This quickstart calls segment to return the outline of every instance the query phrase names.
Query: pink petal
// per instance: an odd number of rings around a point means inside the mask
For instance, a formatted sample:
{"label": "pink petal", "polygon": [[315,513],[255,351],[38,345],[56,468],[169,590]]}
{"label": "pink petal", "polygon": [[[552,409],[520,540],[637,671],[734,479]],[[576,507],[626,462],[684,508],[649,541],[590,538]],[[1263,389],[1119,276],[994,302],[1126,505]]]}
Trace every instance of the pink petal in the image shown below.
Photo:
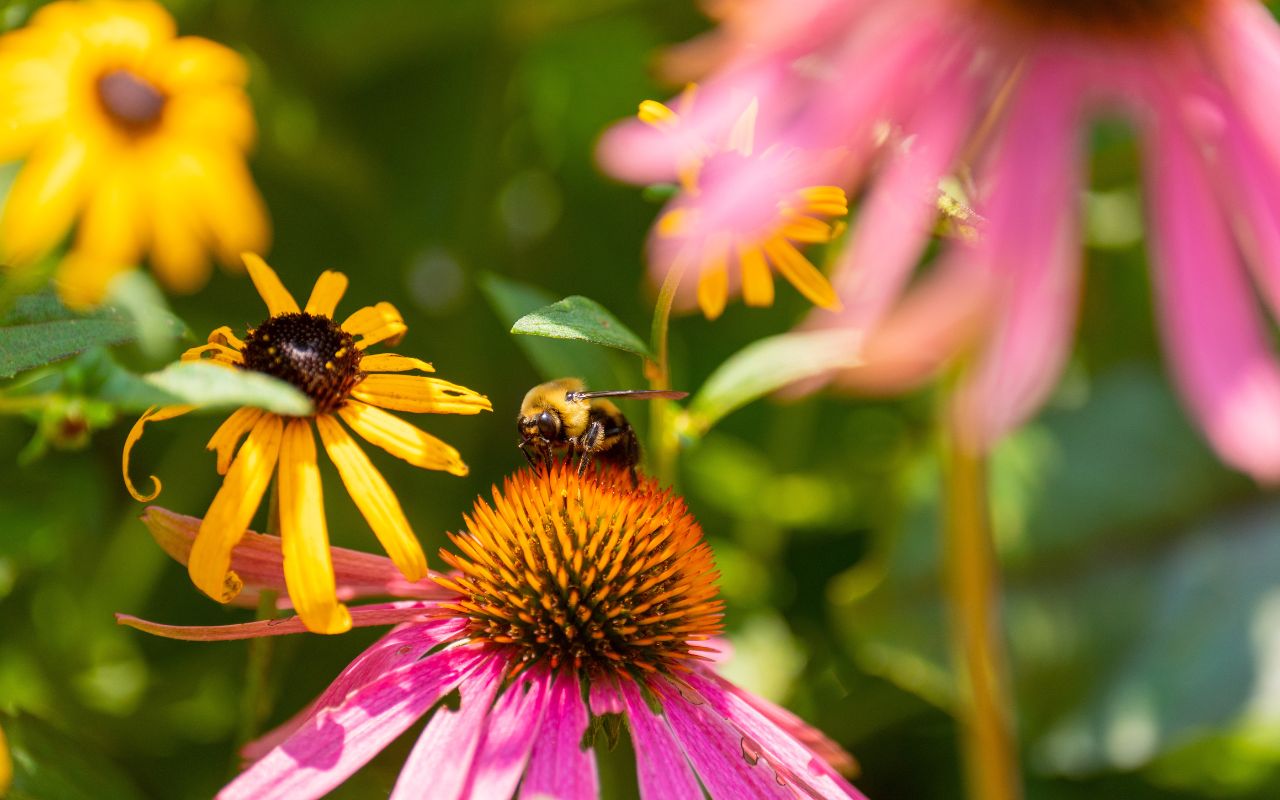
{"label": "pink petal", "polygon": [[1018,94],[1011,100],[1010,115],[994,155],[992,195],[983,209],[987,217],[982,242],[971,256],[1005,285],[997,288],[997,316],[988,346],[965,384],[959,390],[954,404],[969,448],[985,449],[1036,410],[1052,389],[1069,354],[1077,302],[1080,254],[1077,127],[1080,91],[1072,65],[1043,59],[1029,65]]}
{"label": "pink petal", "polygon": [[1174,371],[1191,408],[1223,460],[1263,481],[1280,481],[1280,374],[1267,343],[1267,334],[1241,268],[1228,230],[1212,199],[1212,190],[1195,147],[1167,99],[1156,122],[1145,132],[1149,148],[1148,195],[1153,209],[1162,327]]}
{"label": "pink petal", "polygon": [[662,702],[663,714],[704,786],[713,797],[769,797],[792,798],[790,790],[778,781],[773,769],[760,759],[758,746],[730,726],[701,700],[692,700],[663,681],[653,687]]}
{"label": "pink petal", "polygon": [[217,795],[218,800],[272,800],[305,800],[323,796],[359,769],[411,725],[459,680],[461,672],[475,662],[476,653],[456,648],[398,668],[349,695],[341,705],[321,711],[294,734],[234,780]]}
{"label": "pink petal", "polygon": [[[161,637],[189,641],[224,641],[303,633],[308,631],[298,616],[244,623],[213,626],[181,626],[161,624],[118,613],[116,617],[117,623]],[[393,625],[421,619],[438,611],[437,603],[428,601],[402,601],[394,603],[375,604],[350,608],[353,627]]]}
{"label": "pink petal", "polygon": [[415,745],[398,778],[390,800],[408,800],[415,798],[442,800],[463,797],[474,759],[484,731],[487,718],[507,664],[505,658],[489,652],[471,674],[465,676],[458,686],[461,696],[461,706],[455,711],[442,707],[437,710]]}
{"label": "pink petal", "polygon": [[829,753],[833,752],[841,763],[853,767],[852,758],[833,742],[789,712],[747,692],[713,673],[688,675],[687,682],[706,699],[709,705],[732,725],[753,739],[761,749],[762,756],[767,757],[776,768],[789,775],[798,787],[807,787],[809,796],[866,799],[836,771],[833,764],[821,757],[813,748],[805,746],[791,732],[798,731]]}
{"label": "pink petal", "polygon": [[552,678],[543,670],[531,675],[527,673],[503,692],[490,715],[472,772],[472,777],[467,793],[470,798],[509,798],[513,796],[527,765],[535,738],[539,733]]}
{"label": "pink petal", "polygon": [[393,629],[372,645],[351,662],[318,698],[288,721],[243,747],[240,754],[248,761],[257,760],[290,736],[310,718],[323,709],[339,705],[348,695],[396,668],[422,658],[426,653],[461,629],[465,623],[452,617],[406,624]]}
{"label": "pink petal", "polygon": [[[428,578],[415,582],[407,582],[388,558],[333,546],[331,550],[339,599],[345,601],[375,596],[430,599],[440,599],[452,595]],[[286,595],[282,564],[282,554],[279,538],[247,531],[233,552],[231,567],[245,583],[246,589],[271,589]],[[183,515],[152,505],[143,513],[142,520],[157,542],[175,560],[185,565],[189,559],[190,551],[201,522],[199,518]]]}
{"label": "pink petal", "polygon": [[703,795],[692,769],[664,716],[653,714],[636,685],[628,683],[620,687],[627,706],[628,719],[637,763],[637,774],[641,797],[645,800],[680,800],[684,798],[701,799]]}
{"label": "pink petal", "polygon": [[541,735],[534,742],[526,774],[519,791],[520,800],[535,800],[539,798],[555,798],[559,800],[598,800],[599,784],[594,753],[580,747],[588,724],[587,710],[581,699],[577,678],[567,672],[561,672],[556,676],[548,697]]}
{"label": "pink petal", "polygon": [[1280,119],[1275,112],[1276,97],[1280,97],[1280,29],[1271,13],[1261,2],[1246,1],[1209,4],[1211,16],[1209,48],[1215,72],[1240,106],[1252,129],[1257,132],[1259,145],[1266,150],[1272,163],[1280,165]]}
{"label": "pink petal", "polygon": [[610,680],[598,680],[591,683],[589,689],[589,702],[591,713],[596,716],[601,716],[612,713],[618,714],[625,713],[625,703],[617,685]]}

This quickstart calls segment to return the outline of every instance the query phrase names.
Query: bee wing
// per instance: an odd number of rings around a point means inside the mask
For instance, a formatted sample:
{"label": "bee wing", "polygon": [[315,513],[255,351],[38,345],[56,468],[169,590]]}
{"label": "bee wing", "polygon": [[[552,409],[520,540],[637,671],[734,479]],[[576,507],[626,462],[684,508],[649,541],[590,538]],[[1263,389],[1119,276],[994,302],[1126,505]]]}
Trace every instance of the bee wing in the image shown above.
{"label": "bee wing", "polygon": [[679,400],[687,397],[689,392],[664,390],[612,390],[608,391],[578,392],[571,393],[572,399],[591,399],[596,398],[619,397],[638,399],[660,399]]}

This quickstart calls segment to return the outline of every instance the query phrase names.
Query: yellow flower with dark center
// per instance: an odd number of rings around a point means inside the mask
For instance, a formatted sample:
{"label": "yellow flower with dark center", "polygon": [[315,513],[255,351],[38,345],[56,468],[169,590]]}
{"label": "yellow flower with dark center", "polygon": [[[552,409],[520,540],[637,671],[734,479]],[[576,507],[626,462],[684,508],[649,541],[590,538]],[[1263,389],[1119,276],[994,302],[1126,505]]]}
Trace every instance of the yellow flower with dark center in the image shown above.
{"label": "yellow flower with dark center", "polygon": [[244,88],[248,73],[244,60],[231,49],[199,37],[177,37],[172,17],[155,2],[55,2],[37,11],[28,26],[0,37],[0,163],[25,158],[0,215],[0,263],[19,270],[31,266],[58,245],[77,220],[75,242],[55,275],[64,300],[77,306],[100,301],[111,278],[147,256],[156,275],[171,291],[195,291],[207,281],[211,249],[227,264],[237,266],[239,252],[263,250],[270,238],[266,212],[243,159],[255,136],[255,122]]}
{"label": "yellow flower with dark center", "polygon": [[634,482],[628,469],[602,464],[582,475],[569,462],[558,462],[550,469],[524,470],[507,479],[502,491],[494,490],[492,506],[478,499],[463,533],[449,535],[460,554],[441,550],[441,558],[459,572],[435,577],[437,583],[460,594],[461,600],[441,604],[466,619],[468,625],[458,637],[492,644],[511,651],[511,675],[537,664],[592,677],[685,673],[711,649],[699,644],[720,633],[723,604],[719,599],[713,554],[683,500],[648,477]]}
{"label": "yellow flower with dark center", "polygon": [[[468,469],[454,448],[383,409],[424,413],[473,414],[492,409],[489,400],[467,388],[433,377],[402,373],[435,371],[429,363],[398,354],[366,352],[372,344],[398,340],[407,329],[398,311],[388,302],[362,308],[337,325],[332,315],[348,284],[343,273],[323,272],[302,309],[269,266],[254,254],[243,256],[253,282],[268,306],[270,316],[240,340],[226,325],[211,332],[207,343],[185,352],[183,360],[206,360],[233,369],[246,369],[271,375],[295,385],[314,402],[312,417],[287,417],[250,407],[238,409],[219,427],[207,445],[217,453],[217,469],[225,478],[200,527],[187,567],[194,584],[209,596],[226,603],[238,595],[243,583],[230,568],[231,552],[245,532],[275,474],[277,478],[278,516],[286,580],[291,600],[309,630],[340,634],[351,627],[350,614],[337,600],[312,423],[350,495],[397,567],[412,582],[427,576],[426,559],[393,491],[342,423],[369,442],[418,467],[465,475]],[[190,405],[152,408],[137,421],[127,439],[121,461],[127,486],[137,500],[148,501],[159,495],[160,483],[153,475],[154,491],[143,496],[129,480],[129,457],[147,422],[172,418],[191,411]]]}
{"label": "yellow flower with dark center", "polygon": [[[758,106],[754,101],[747,106],[722,144],[689,139],[679,171],[682,191],[655,225],[659,269],[690,269],[698,273],[697,302],[707,319],[715,319],[723,313],[731,288],[740,284],[743,301],[750,307],[772,306],[774,295],[772,270],[776,270],[810,301],[823,308],[837,310],[842,306],[827,277],[799,250],[806,245],[828,243],[845,230],[843,221],[828,221],[849,214],[846,192],[838,186],[809,186],[791,169],[785,153],[756,144],[755,128]],[[708,203],[708,187],[723,190],[725,181],[742,171],[748,161],[768,161],[776,174],[768,186],[752,188],[743,199],[737,186]],[[692,88],[682,96],[682,113],[651,99],[640,104],[638,119],[656,128],[679,136],[683,113],[687,115],[692,105]],[[723,201],[733,199],[733,209]]]}

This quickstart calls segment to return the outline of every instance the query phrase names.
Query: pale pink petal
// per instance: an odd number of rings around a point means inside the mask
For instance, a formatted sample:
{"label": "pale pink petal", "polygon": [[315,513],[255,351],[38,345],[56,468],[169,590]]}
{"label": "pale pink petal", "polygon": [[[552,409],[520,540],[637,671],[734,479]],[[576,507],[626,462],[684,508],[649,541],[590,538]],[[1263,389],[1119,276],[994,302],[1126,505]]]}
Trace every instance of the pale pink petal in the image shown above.
{"label": "pale pink petal", "polygon": [[628,719],[637,765],[637,774],[641,797],[645,800],[681,800],[685,798],[700,800],[703,795],[692,769],[664,716],[654,714],[634,684],[626,683],[620,688],[627,706]]}
{"label": "pale pink petal", "polygon": [[996,145],[992,175],[992,195],[983,207],[982,241],[971,257],[991,271],[996,282],[996,317],[991,337],[978,364],[958,391],[954,402],[965,447],[985,449],[1035,411],[1053,387],[1070,352],[1077,302],[1080,265],[1079,216],[1079,147],[1077,137],[1080,92],[1071,65],[1043,59],[1029,65],[1018,93],[1013,99],[1004,133]]}
{"label": "pale pink petal", "polygon": [[[156,623],[129,615],[116,613],[116,622],[160,637],[190,641],[224,641],[286,635],[307,632],[307,628],[297,616],[235,624],[212,626],[181,626]],[[395,603],[374,604],[350,608],[353,627],[392,625],[421,619],[437,610],[437,603],[426,601],[403,601]]]}
{"label": "pale pink petal", "polygon": [[[435,584],[431,576],[416,582],[407,582],[389,558],[334,546],[331,550],[339,599],[345,601],[377,596],[432,599],[444,598],[452,594]],[[270,589],[285,594],[280,538],[247,531],[232,553],[231,567],[245,583],[245,589]],[[173,559],[185,565],[189,559],[192,544],[199,529],[201,519],[176,513],[161,507],[151,506],[146,509],[142,520],[157,542]]]}
{"label": "pale pink petal", "polygon": [[588,724],[588,711],[582,701],[577,677],[563,671],[556,676],[547,699],[541,735],[534,742],[525,777],[520,787],[519,797],[523,800],[534,800],[538,798],[555,798],[559,800],[597,800],[599,796],[599,783],[594,753],[580,746]]}
{"label": "pale pink petal", "polygon": [[[713,673],[691,675],[686,679],[714,710],[756,742],[775,766],[788,772],[798,787],[807,787],[810,796],[866,799],[837,772],[837,763],[851,769],[855,764],[847,753],[824,735],[787,711],[736,686]],[[818,750],[797,739],[796,732],[817,746]]]}
{"label": "pale pink petal", "polygon": [[1250,291],[1224,219],[1213,203],[1212,188],[1200,163],[1200,156],[1173,109],[1166,105],[1146,134],[1149,152],[1147,181],[1154,219],[1156,259],[1162,326],[1174,372],[1190,406],[1219,455],[1230,464],[1268,482],[1280,481],[1280,371],[1268,346],[1266,330]]}
{"label": "pale pink petal", "polygon": [[652,686],[662,703],[663,714],[702,783],[713,797],[792,798],[789,788],[781,784],[770,765],[760,760],[758,748],[702,703],[697,705],[670,685],[662,682]]}
{"label": "pale pink petal", "polygon": [[401,667],[349,695],[341,705],[322,711],[217,794],[218,800],[306,800],[320,797],[336,787],[407,729],[459,680],[461,671],[470,667],[476,658],[475,653],[456,648]]}
{"label": "pale pink petal", "polygon": [[466,624],[455,618],[444,618],[402,625],[390,631],[351,662],[319,697],[289,720],[243,747],[240,754],[248,761],[256,761],[290,736],[312,716],[323,709],[339,705],[348,695],[393,669],[422,658],[427,652],[459,631]]}
{"label": "pale pink petal", "polygon": [[617,686],[612,681],[598,680],[592,682],[589,688],[589,704],[592,715],[601,716],[612,713],[620,714],[625,712],[625,704]]}
{"label": "pale pink petal", "polygon": [[467,795],[473,798],[511,798],[524,773],[535,738],[539,733],[552,678],[544,670],[532,674],[527,673],[504,691],[491,712],[473,769]]}
{"label": "pale pink petal", "polygon": [[1270,11],[1261,3],[1250,0],[1225,2],[1210,4],[1209,49],[1215,70],[1240,106],[1252,129],[1257,132],[1259,145],[1268,152],[1271,163],[1280,165],[1280,117],[1276,113],[1276,98],[1280,97],[1280,29]]}
{"label": "pale pink petal", "polygon": [[445,800],[463,797],[475,756],[485,728],[487,718],[507,664],[505,658],[490,652],[459,685],[461,697],[459,708],[455,711],[443,706],[435,712],[410,754],[401,771],[391,796],[391,800],[411,800],[415,798]]}

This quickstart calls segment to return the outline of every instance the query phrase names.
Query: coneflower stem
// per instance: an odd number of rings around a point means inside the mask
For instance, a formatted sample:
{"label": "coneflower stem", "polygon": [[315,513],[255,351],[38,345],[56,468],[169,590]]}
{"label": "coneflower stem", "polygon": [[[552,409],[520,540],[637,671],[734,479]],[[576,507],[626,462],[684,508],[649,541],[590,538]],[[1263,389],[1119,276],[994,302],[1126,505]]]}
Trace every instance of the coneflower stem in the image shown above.
{"label": "coneflower stem", "polygon": [[[678,260],[668,272],[663,282],[656,302],[651,332],[650,348],[657,360],[646,362],[645,369],[650,388],[656,390],[670,390],[669,339],[669,324],[674,298],[684,271],[684,264]],[[651,403],[650,426],[650,457],[652,471],[662,484],[670,485],[674,478],[676,457],[679,449],[679,440],[671,424],[673,416],[671,402],[659,400]]]}
{"label": "coneflower stem", "polygon": [[961,744],[969,796],[975,800],[1021,800],[1022,788],[1012,701],[1008,677],[1008,660],[1001,621],[1001,598],[999,572],[989,515],[985,459],[962,446],[953,414],[945,414],[946,511],[944,555],[952,652],[954,658]]}

